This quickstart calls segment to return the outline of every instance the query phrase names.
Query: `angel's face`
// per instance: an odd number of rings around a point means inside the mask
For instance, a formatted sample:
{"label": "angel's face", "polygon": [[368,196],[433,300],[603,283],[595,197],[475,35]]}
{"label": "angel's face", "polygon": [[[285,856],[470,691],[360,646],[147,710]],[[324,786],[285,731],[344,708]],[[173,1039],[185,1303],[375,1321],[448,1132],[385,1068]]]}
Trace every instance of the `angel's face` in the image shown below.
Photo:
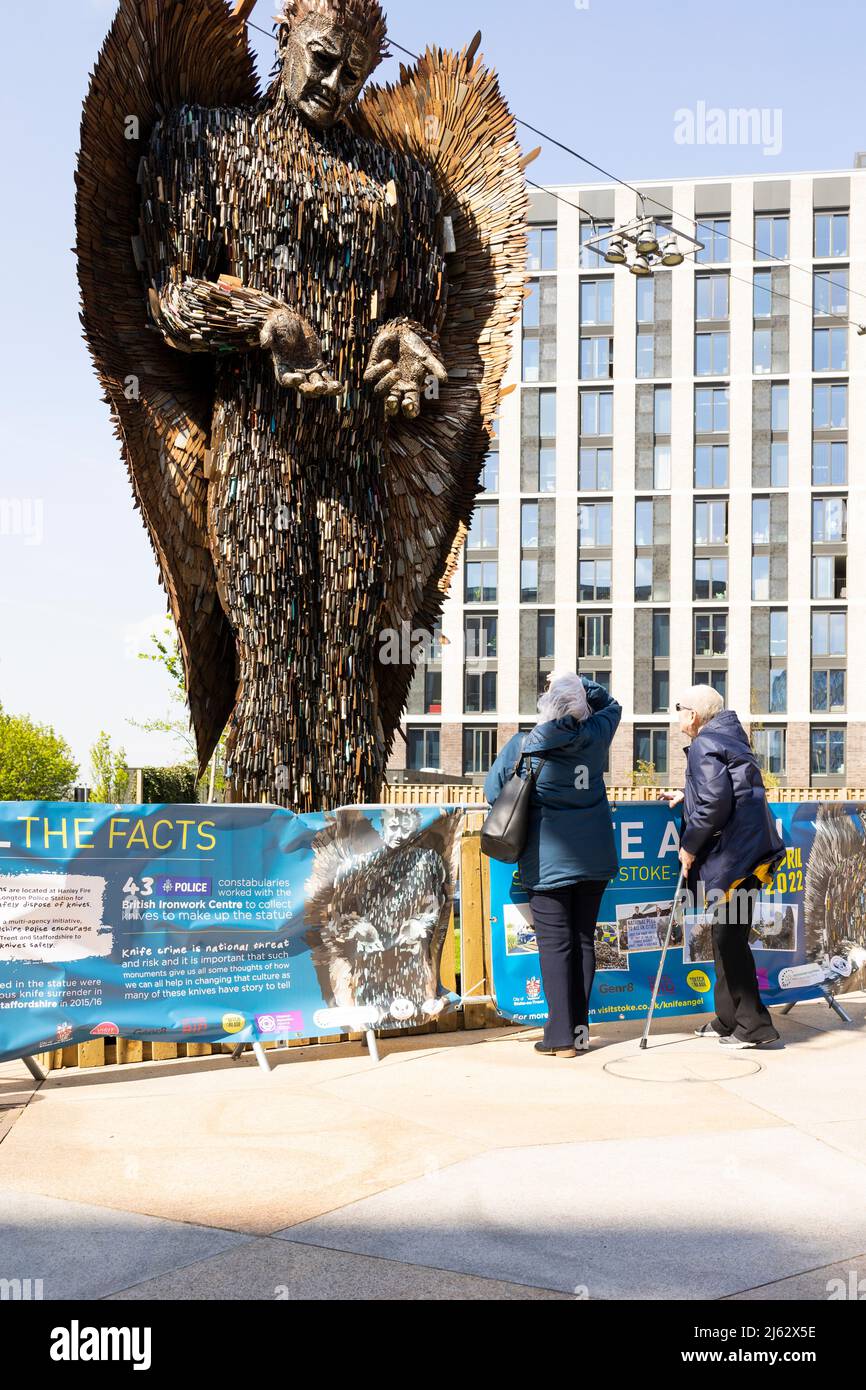
{"label": "angel's face", "polygon": [[360,34],[326,15],[308,15],[296,23],[283,26],[280,39],[283,62],[282,81],[289,101],[310,125],[320,129],[331,127],[341,121],[376,65],[378,56]]}

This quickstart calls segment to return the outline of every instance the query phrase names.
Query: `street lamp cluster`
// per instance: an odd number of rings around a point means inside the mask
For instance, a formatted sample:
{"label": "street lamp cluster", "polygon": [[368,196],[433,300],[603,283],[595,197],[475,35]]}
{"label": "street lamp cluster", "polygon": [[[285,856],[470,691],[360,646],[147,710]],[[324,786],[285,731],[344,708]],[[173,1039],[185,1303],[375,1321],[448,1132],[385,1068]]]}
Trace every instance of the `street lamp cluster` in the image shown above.
{"label": "street lamp cluster", "polygon": [[[703,244],[685,233],[679,232],[664,224],[657,224],[651,217],[641,216],[615,230],[595,235],[585,243],[586,247],[597,251],[609,265],[625,265],[636,278],[650,277],[658,268],[672,268],[683,264],[687,254],[694,254],[703,249]],[[684,250],[681,242],[689,243]]]}

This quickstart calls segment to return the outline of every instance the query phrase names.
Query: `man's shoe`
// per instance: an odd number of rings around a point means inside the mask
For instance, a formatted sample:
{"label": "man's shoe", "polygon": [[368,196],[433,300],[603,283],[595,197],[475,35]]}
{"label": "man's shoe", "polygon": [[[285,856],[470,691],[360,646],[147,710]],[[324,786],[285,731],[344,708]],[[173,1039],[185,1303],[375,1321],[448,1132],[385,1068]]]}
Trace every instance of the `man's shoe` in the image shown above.
{"label": "man's shoe", "polygon": [[735,1035],[728,1036],[720,1036],[719,1041],[722,1046],[740,1049],[754,1049],[771,1047],[780,1041],[780,1037],[756,1041],[740,1039]]}
{"label": "man's shoe", "polygon": [[575,1058],[578,1050],[574,1047],[561,1049],[547,1047],[543,1042],[539,1041],[534,1046],[535,1050],[544,1055],[562,1058]]}
{"label": "man's shoe", "polygon": [[725,1036],[720,1034],[715,1030],[710,1022],[707,1022],[698,1029],[695,1030],[695,1036],[700,1037],[710,1037],[719,1039]]}

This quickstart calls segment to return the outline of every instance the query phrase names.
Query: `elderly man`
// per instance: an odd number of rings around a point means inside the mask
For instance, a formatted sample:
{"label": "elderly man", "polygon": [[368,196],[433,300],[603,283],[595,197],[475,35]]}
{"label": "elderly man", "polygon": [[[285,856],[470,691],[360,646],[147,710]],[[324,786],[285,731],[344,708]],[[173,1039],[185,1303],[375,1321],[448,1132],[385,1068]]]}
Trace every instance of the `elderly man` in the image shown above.
{"label": "elderly man", "polygon": [[699,878],[715,907],[712,934],[716,977],[715,1000],[716,1017],[699,1030],[700,1036],[717,1036],[723,1046],[751,1048],[778,1041],[779,1035],[760,996],[755,963],[749,941],[757,892],[771,881],[786,852],[768,806],[761,772],[747,736],[735,713],[725,709],[721,696],[709,686],[695,686],[676,707],[683,734],[689,738],[685,791],[665,797],[672,807],[684,804],[680,857],[692,888]]}

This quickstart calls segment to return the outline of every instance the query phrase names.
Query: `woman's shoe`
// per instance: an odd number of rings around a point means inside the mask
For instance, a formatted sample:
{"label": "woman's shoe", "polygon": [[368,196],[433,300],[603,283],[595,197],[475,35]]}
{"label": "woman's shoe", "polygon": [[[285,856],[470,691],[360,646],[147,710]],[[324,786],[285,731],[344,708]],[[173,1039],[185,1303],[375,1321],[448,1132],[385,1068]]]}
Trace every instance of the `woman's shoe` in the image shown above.
{"label": "woman's shoe", "polygon": [[577,1049],[573,1047],[569,1048],[551,1048],[546,1046],[543,1042],[539,1041],[534,1046],[536,1051],[548,1056],[563,1058],[574,1058],[577,1054]]}

